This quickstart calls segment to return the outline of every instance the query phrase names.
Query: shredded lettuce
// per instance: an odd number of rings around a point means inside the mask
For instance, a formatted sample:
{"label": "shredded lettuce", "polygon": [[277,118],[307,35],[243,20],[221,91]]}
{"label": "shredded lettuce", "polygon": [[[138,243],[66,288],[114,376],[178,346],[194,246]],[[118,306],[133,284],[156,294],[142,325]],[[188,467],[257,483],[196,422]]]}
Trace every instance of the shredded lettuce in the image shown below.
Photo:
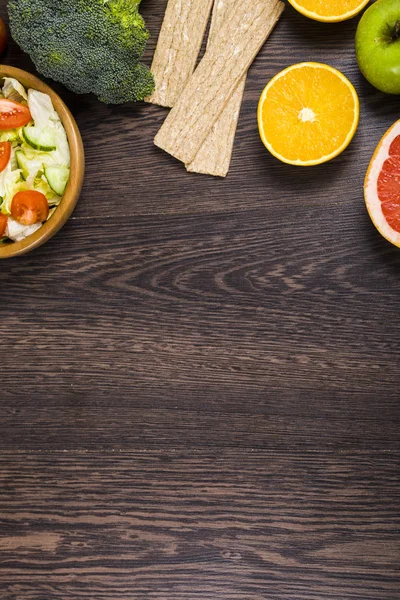
{"label": "shredded lettuce", "polygon": [[2,93],[5,98],[18,102],[27,101],[28,97],[26,92],[24,88],[21,83],[14,78],[6,77],[3,84]]}
{"label": "shredded lettuce", "polygon": [[60,120],[59,117],[52,104],[50,96],[36,90],[30,89],[28,91],[28,106],[35,124],[38,129],[42,130],[52,122],[56,122]]}
{"label": "shredded lettuce", "polygon": [[50,96],[36,90],[28,89],[28,105],[36,127],[40,130],[46,129],[51,131],[55,141],[56,149],[48,153],[42,153],[44,157],[43,163],[49,166],[54,165],[70,167],[70,153],[67,135],[59,117],[52,104]]}
{"label": "shredded lettuce", "polygon": [[70,153],[68,141],[66,133],[61,121],[54,124],[55,135],[56,145],[56,150],[52,151],[51,153],[53,160],[53,164],[56,165],[70,168]]}
{"label": "shredded lettuce", "polygon": [[12,169],[13,160],[10,160],[7,166],[0,174],[0,195],[3,199],[1,206],[1,212],[4,214],[9,215],[13,196],[22,189],[21,186],[23,183],[21,176],[21,171],[18,169]]}
{"label": "shredded lettuce", "polygon": [[16,158],[16,154],[12,147],[10,160],[11,170],[14,171],[18,169],[19,169],[18,163]]}
{"label": "shredded lettuce", "polygon": [[7,225],[5,233],[8,238],[14,241],[20,241],[24,239],[39,229],[42,225],[42,223],[36,223],[32,225],[23,225],[14,219],[9,217],[7,221]]}
{"label": "shredded lettuce", "polygon": [[44,161],[43,153],[41,153],[33,149],[25,143],[24,143],[19,146],[18,151],[23,153],[26,160],[24,161],[28,172],[26,179],[27,185],[33,185],[35,179],[39,171],[43,171]]}
{"label": "shredded lettuce", "polygon": [[23,140],[22,133],[22,128],[15,128],[17,129],[5,130],[1,130],[0,133],[0,142],[10,141],[11,142],[19,143]]}

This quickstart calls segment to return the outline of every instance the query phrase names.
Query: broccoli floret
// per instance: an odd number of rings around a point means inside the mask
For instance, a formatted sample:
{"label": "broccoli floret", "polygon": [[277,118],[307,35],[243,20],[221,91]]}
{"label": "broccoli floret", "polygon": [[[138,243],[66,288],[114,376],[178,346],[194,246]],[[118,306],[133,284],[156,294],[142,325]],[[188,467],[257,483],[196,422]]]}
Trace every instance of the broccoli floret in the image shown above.
{"label": "broccoli floret", "polygon": [[154,90],[154,80],[149,68],[140,62],[149,34],[144,21],[138,10],[140,0],[9,0],[8,5],[11,32],[14,39],[24,51],[29,54],[39,72],[46,76],[62,83],[71,90],[77,93],[86,93],[93,92],[103,102],[113,104],[142,100]]}

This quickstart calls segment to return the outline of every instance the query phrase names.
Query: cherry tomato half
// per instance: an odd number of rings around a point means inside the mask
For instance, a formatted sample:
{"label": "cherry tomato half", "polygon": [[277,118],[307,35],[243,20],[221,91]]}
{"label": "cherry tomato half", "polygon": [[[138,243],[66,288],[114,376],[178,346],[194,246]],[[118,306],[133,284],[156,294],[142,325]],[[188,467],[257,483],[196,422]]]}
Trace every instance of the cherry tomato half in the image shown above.
{"label": "cherry tomato half", "polygon": [[11,153],[11,143],[8,141],[4,142],[0,142],[0,172],[2,172],[6,167],[7,166],[10,159]]}
{"label": "cherry tomato half", "polygon": [[8,38],[7,30],[3,20],[1,18],[0,20],[0,56],[2,55],[6,47]]}
{"label": "cherry tomato half", "polygon": [[23,225],[31,225],[39,222],[43,222],[48,218],[49,209],[47,199],[43,193],[36,191],[29,190],[27,191],[21,191],[14,195],[11,205],[11,214],[13,218]]}
{"label": "cherry tomato half", "polygon": [[14,129],[26,125],[31,119],[31,114],[28,107],[8,99],[2,98],[0,100],[0,130]]}
{"label": "cherry tomato half", "polygon": [[2,238],[4,236],[7,225],[8,217],[5,215],[1,213],[0,214],[0,238]]}

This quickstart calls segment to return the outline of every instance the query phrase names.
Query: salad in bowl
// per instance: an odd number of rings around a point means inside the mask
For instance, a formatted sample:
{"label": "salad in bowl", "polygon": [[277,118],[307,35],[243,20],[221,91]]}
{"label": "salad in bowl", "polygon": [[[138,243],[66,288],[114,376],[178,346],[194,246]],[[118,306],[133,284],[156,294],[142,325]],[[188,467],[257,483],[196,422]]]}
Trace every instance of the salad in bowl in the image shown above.
{"label": "salad in bowl", "polygon": [[70,176],[70,150],[67,135],[64,127],[49,95],[35,89],[27,89],[14,77],[4,77],[0,93],[0,244],[7,244],[23,240],[41,228],[57,209],[61,201]]}

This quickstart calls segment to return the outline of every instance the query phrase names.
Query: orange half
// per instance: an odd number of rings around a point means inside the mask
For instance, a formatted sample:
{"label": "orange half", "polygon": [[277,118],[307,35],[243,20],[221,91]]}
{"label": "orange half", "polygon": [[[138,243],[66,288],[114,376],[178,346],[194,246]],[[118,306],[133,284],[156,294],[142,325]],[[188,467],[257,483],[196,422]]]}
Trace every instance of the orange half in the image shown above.
{"label": "orange half", "polygon": [[301,166],[309,166],[324,163],[339,155],[349,144],[357,130],[359,119],[359,102],[357,94],[352,84],[341,72],[325,64],[308,62],[293,65],[276,75],[267,85],[261,95],[258,107],[258,125],[261,138],[267,149],[277,158],[286,163]]}
{"label": "orange half", "polygon": [[368,4],[369,0],[289,0],[290,4],[300,13],[314,20],[325,22],[337,22],[346,20],[352,18],[357,14]]}

